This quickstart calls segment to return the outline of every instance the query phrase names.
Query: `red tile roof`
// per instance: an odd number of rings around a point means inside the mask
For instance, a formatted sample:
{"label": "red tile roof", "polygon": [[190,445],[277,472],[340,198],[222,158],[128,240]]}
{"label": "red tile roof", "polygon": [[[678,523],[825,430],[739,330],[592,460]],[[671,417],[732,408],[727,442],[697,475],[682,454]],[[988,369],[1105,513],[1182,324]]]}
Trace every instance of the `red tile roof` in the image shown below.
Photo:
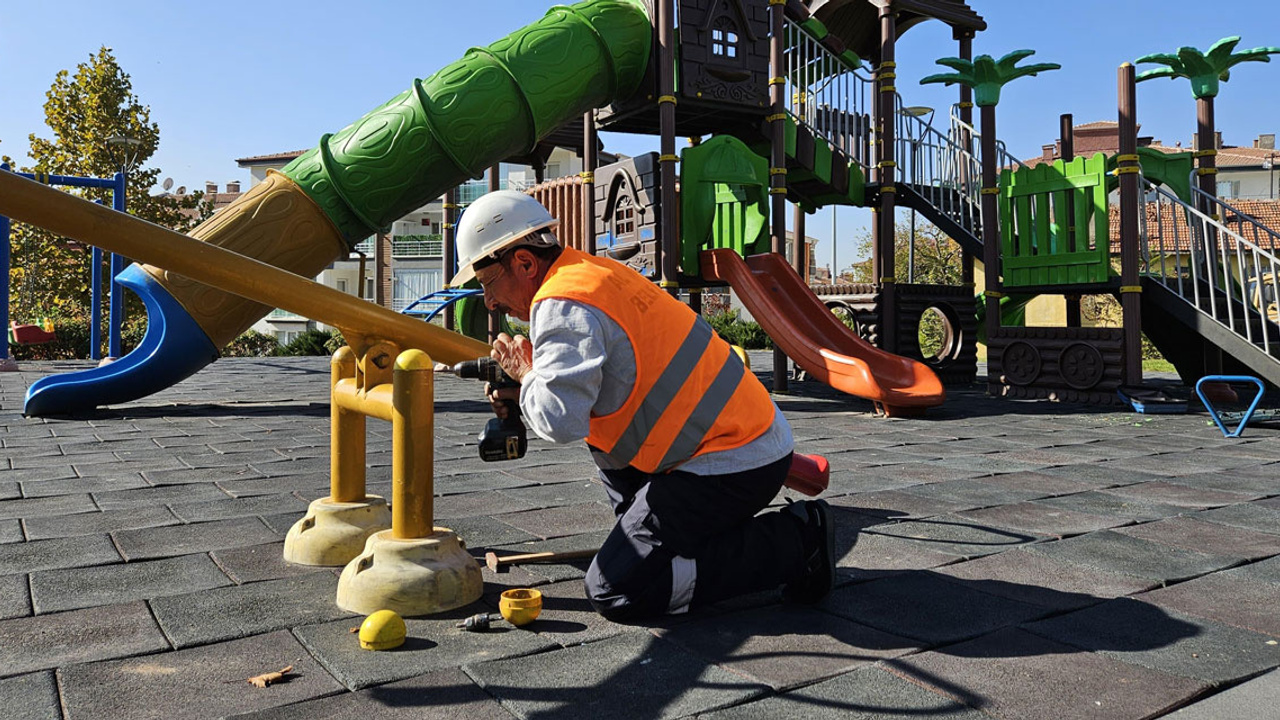
{"label": "red tile roof", "polygon": [[[1157,212],[1157,203],[1146,203],[1146,221],[1150,247],[1153,252],[1160,251],[1186,253],[1190,251],[1190,233],[1184,216],[1171,205],[1161,204]],[[1280,200],[1257,200],[1235,199],[1227,201],[1230,206],[1246,217],[1244,222],[1237,216],[1229,214],[1221,220],[1228,229],[1255,242],[1265,249],[1271,245],[1271,239],[1263,232],[1255,232],[1255,228],[1246,220],[1250,218],[1280,235]],[[1109,209],[1111,247],[1113,255],[1120,253],[1119,234],[1119,207],[1112,204]],[[1234,243],[1230,243],[1227,248],[1234,251]]]}

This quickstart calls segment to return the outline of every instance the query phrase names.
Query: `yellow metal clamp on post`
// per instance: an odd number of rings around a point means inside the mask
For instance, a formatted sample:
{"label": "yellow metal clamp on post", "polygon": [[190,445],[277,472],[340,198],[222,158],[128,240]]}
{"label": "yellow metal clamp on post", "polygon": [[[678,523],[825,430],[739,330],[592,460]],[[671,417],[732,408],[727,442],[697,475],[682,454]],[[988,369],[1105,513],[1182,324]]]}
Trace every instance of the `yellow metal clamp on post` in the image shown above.
{"label": "yellow metal clamp on post", "polygon": [[1004,293],[997,291],[988,290],[984,292],[984,296],[988,298],[995,299],[999,299],[1005,297]]}
{"label": "yellow metal clamp on post", "polygon": [[1216,175],[1219,170],[1215,167],[1211,167],[1209,168],[1198,168],[1197,171],[1198,175],[1204,176],[1205,175]]}
{"label": "yellow metal clamp on post", "polygon": [[678,163],[680,160],[679,156],[674,154],[663,154],[658,157],[659,162],[674,162]]}
{"label": "yellow metal clamp on post", "polygon": [[668,103],[673,105],[677,105],[677,98],[672,95],[663,95],[658,97],[657,101],[659,105],[660,104]]}
{"label": "yellow metal clamp on post", "polygon": [[974,107],[973,103],[969,101],[962,101],[957,103],[957,107],[963,109],[968,109]]}
{"label": "yellow metal clamp on post", "polygon": [[1144,289],[1140,286],[1122,286],[1118,289],[1120,293],[1142,293]]}
{"label": "yellow metal clamp on post", "polygon": [[1125,166],[1123,167],[1117,167],[1114,171],[1115,175],[1137,174],[1141,172],[1141,166]]}
{"label": "yellow metal clamp on post", "polygon": [[1139,162],[1141,157],[1137,154],[1123,154],[1115,156],[1116,163],[1131,162]]}
{"label": "yellow metal clamp on post", "polygon": [[772,122],[784,120],[788,117],[786,113],[778,113],[776,114],[772,114],[765,117],[765,122]]}
{"label": "yellow metal clamp on post", "polygon": [[1000,193],[1000,187],[990,187],[981,189],[981,194],[986,195],[994,195]]}
{"label": "yellow metal clamp on post", "polygon": [[578,174],[584,183],[593,183],[595,179],[594,177],[594,173],[589,171],[585,171]]}
{"label": "yellow metal clamp on post", "polygon": [[880,92],[896,92],[896,86],[892,85],[888,85],[880,87]]}
{"label": "yellow metal clamp on post", "polygon": [[1203,150],[1198,150],[1193,153],[1193,157],[1199,158],[1200,157],[1209,157],[1216,156],[1219,152],[1215,149],[1207,149]]}
{"label": "yellow metal clamp on post", "polygon": [[773,167],[769,169],[769,171],[771,176],[778,175],[782,176],[786,176],[788,172],[787,168],[783,167]]}

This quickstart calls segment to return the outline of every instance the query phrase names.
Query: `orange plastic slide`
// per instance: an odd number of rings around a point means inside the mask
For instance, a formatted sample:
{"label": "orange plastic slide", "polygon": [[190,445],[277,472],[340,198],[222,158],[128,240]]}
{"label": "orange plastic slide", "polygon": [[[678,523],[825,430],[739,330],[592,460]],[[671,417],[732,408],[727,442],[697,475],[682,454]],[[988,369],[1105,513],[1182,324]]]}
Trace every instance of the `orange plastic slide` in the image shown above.
{"label": "orange plastic slide", "polygon": [[945,400],[945,390],[934,372],[923,363],[883,351],[866,342],[836,318],[779,254],[769,253],[752,256],[745,260],[731,249],[702,251],[700,258],[703,278],[728,282],[757,321],[786,354],[816,379],[838,390],[873,401],[890,416],[917,414],[925,408],[939,405]]}

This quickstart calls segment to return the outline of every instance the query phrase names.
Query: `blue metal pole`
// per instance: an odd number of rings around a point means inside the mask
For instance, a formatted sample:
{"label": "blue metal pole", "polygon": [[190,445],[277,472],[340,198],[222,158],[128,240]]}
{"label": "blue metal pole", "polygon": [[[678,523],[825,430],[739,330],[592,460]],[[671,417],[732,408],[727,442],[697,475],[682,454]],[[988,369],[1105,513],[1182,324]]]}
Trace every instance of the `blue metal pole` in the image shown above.
{"label": "blue metal pole", "polygon": [[90,343],[90,357],[94,360],[101,360],[102,290],[102,271],[103,253],[101,248],[94,246],[91,253],[92,270],[91,275],[91,312]]}
{"label": "blue metal pole", "polygon": [[[118,358],[123,356],[121,332],[124,312],[124,288],[116,281],[116,277],[124,270],[125,258],[112,252],[110,263],[111,282],[109,316],[109,357]],[[120,212],[126,212],[126,184],[124,172],[117,172],[114,177],[115,185],[113,189],[113,208]]]}

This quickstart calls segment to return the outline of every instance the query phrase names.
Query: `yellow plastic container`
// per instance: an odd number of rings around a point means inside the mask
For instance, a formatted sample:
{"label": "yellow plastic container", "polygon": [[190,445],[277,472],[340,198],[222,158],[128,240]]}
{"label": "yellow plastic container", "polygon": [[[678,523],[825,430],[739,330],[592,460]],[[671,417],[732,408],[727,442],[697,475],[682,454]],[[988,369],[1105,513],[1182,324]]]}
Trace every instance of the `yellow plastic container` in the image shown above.
{"label": "yellow plastic container", "polygon": [[499,608],[502,617],[514,626],[522,626],[531,622],[539,616],[542,605],[542,596],[540,591],[531,589],[512,589],[503,592],[500,597]]}

